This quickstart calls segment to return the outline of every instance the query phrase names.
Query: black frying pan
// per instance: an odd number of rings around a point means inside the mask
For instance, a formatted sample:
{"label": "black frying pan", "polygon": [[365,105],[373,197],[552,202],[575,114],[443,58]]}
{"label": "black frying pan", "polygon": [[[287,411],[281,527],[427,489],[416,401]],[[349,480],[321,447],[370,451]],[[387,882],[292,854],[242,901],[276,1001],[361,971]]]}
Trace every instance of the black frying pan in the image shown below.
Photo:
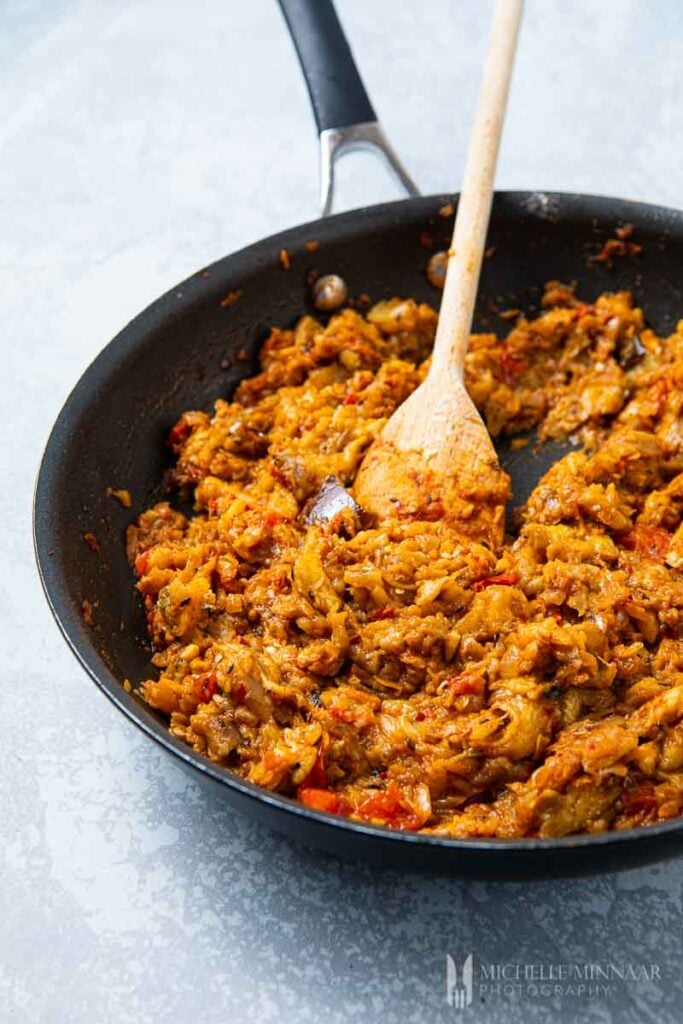
{"label": "black frying pan", "polygon": [[[437,212],[449,196],[410,199],[342,214],[283,232],[212,264],[162,296],[123,330],[87,369],[68,399],[50,435],[38,476],[34,512],[35,547],[43,586],[57,622],[78,659],[114,705],[198,778],[218,790],[232,806],[296,839],[339,854],[392,866],[465,876],[506,878],[585,873],[624,867],[670,856],[682,849],[683,828],[678,820],[621,832],[547,840],[492,841],[443,839],[390,831],[315,812],[286,797],[264,791],[199,756],[169,734],[164,721],[120,684],[148,676],[150,652],[142,613],[123,547],[124,530],[135,514],[160,498],[166,461],[164,438],[182,410],[210,406],[218,395],[229,395],[242,377],[255,371],[259,347],[272,324],[291,324],[309,308],[308,272],[334,270],[347,280],[351,296],[367,292],[374,300],[399,294],[438,304],[439,296],[424,279],[428,252],[419,244],[422,232],[430,232],[439,244],[449,239],[452,223]],[[492,307],[507,305],[534,311],[541,285],[550,278],[576,282],[584,297],[621,287],[633,289],[656,330],[669,332],[683,312],[683,212],[610,198],[539,192],[497,193],[489,233],[495,255],[485,262],[477,314],[478,328],[500,327]],[[319,129],[338,137],[376,120],[329,0],[281,0],[305,68]],[[637,263],[620,261],[611,268],[587,262],[587,258],[623,222],[632,223],[644,253]],[[527,448],[508,464],[518,496],[537,480],[543,466]],[[130,511],[106,495],[108,486],[130,488],[135,503]],[[283,247],[292,254],[292,268],[284,272],[277,257]],[[82,601],[93,604],[94,626],[84,623]],[[94,532],[101,554],[89,551],[82,536]],[[226,308],[220,301],[237,288],[241,299]],[[319,250],[311,254],[304,243],[318,240]]]}

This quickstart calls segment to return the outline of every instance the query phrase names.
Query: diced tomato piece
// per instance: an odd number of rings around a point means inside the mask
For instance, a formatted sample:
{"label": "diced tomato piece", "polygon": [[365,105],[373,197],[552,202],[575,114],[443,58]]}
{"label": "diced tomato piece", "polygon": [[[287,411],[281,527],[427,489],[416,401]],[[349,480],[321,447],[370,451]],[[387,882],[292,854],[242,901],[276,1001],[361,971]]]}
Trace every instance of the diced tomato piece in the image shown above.
{"label": "diced tomato piece", "polygon": [[470,672],[466,672],[447,680],[447,686],[451,693],[457,696],[477,694],[481,694],[485,687],[484,679],[480,676]]}
{"label": "diced tomato piece", "polygon": [[353,724],[355,720],[355,717],[352,709],[333,707],[330,710],[330,716],[337,721],[344,722],[348,724]]}
{"label": "diced tomato piece", "polygon": [[281,522],[281,517],[276,513],[271,512],[266,514],[263,518],[264,525],[271,528],[277,525]]}
{"label": "diced tomato piece", "polygon": [[388,605],[371,613],[368,617],[368,621],[372,622],[377,621],[395,618],[398,613],[396,608],[390,605]]}
{"label": "diced tomato piece", "polygon": [[520,581],[517,572],[511,571],[502,573],[496,576],[487,577],[474,583],[473,588],[474,592],[479,592],[486,588],[493,585],[503,585],[507,586],[516,584]]}
{"label": "diced tomato piece", "polygon": [[619,538],[624,548],[631,551],[635,551],[644,556],[658,562],[663,563],[669,549],[671,541],[671,535],[664,529],[643,524],[636,524],[631,530]]}
{"label": "diced tomato piece", "polygon": [[357,404],[361,397],[355,392],[351,392],[344,397],[342,405],[348,406]]}
{"label": "diced tomato piece", "polygon": [[197,677],[194,681],[194,691],[199,701],[203,703],[209,703],[217,691],[218,683],[214,672]]}
{"label": "diced tomato piece", "polygon": [[355,815],[362,820],[378,823],[394,828],[405,830],[417,830],[423,823],[408,803],[399,787],[394,784],[390,783],[385,790],[379,791],[366,799],[355,811]]}

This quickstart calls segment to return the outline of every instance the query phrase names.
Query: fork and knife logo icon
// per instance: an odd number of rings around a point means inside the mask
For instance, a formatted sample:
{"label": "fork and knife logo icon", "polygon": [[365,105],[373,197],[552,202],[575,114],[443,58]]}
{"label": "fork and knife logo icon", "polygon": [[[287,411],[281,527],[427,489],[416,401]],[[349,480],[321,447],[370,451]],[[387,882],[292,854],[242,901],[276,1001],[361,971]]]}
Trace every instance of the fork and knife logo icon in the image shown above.
{"label": "fork and knife logo icon", "polygon": [[458,981],[458,968],[452,956],[447,953],[446,960],[446,1002],[456,1010],[462,1010],[472,1003],[473,977],[473,955],[469,954],[462,965],[460,977]]}

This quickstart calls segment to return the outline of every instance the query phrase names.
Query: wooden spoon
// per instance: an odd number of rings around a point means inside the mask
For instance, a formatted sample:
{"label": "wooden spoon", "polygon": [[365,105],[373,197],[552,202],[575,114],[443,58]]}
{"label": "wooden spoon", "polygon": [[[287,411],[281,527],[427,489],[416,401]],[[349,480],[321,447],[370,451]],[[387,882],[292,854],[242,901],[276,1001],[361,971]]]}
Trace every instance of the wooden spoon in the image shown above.
{"label": "wooden spoon", "polygon": [[393,414],[365,456],[355,481],[354,494],[360,505],[382,522],[396,518],[421,519],[446,519],[467,535],[497,545],[503,539],[505,504],[509,495],[509,478],[500,467],[491,438],[464,386],[464,366],[490,213],[495,167],[524,0],[498,0],[455,224],[431,365],[426,379]]}

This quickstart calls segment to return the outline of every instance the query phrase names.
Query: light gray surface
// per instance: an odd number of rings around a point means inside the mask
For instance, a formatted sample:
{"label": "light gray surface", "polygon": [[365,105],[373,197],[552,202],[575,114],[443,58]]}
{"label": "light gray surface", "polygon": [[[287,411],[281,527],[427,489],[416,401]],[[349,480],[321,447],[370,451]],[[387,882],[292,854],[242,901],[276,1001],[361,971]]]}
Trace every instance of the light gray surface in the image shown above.
{"label": "light gray surface", "polygon": [[[262,235],[316,216],[316,153],[305,91],[272,0],[177,2],[7,0],[0,8],[0,237],[4,423],[2,512],[5,535],[3,574],[3,811],[0,822],[0,1021],[146,1024],[153,1021],[265,1021],[401,1022],[458,1018],[445,1002],[445,954],[487,962],[652,961],[660,966],[662,982],[617,984],[609,997],[495,997],[462,1011],[463,1020],[677,1022],[683,993],[679,967],[681,886],[677,863],[595,880],[519,886],[423,880],[334,862],[301,850],[249,824],[203,794],[105,701],[83,675],[58,635],[39,590],[30,547],[29,510],[34,472],[48,430],[75,378],[115,332],[155,296],[199,266]],[[683,206],[680,170],[683,8],[677,0],[530,1],[498,177],[500,186],[595,191]],[[391,0],[340,0],[339,9],[388,132],[426,193],[457,186],[490,4],[473,0],[396,4]],[[355,157],[341,167],[342,205],[357,205],[393,194],[393,185],[371,157]]]}

